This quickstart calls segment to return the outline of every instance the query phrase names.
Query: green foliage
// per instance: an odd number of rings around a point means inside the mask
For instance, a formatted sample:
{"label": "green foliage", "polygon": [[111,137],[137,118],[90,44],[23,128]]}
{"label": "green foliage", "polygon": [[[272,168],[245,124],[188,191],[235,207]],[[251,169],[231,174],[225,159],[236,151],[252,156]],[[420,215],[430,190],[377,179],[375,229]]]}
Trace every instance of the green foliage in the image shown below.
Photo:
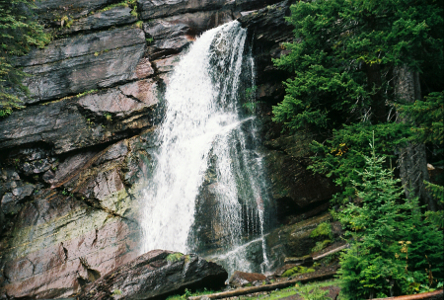
{"label": "green foliage", "polygon": [[[426,188],[430,193],[433,198],[437,200],[437,201],[443,208],[444,204],[444,187],[439,185],[434,184],[426,181],[424,181]],[[429,221],[438,226],[438,228],[443,229],[444,227],[444,210],[440,209],[442,210],[434,211],[426,211],[425,215]]]}
{"label": "green foliage", "polygon": [[331,242],[331,240],[323,240],[325,241],[320,242],[322,241],[316,243],[315,247],[312,248],[311,251],[313,253],[320,251],[327,247]]}
{"label": "green foliage", "polygon": [[166,259],[169,263],[170,262],[175,262],[180,260],[180,258],[184,255],[181,253],[178,252],[170,254],[166,257]]}
{"label": "green foliage", "polygon": [[139,21],[135,23],[135,26],[140,29],[142,29],[143,25],[143,21]]}
{"label": "green foliage", "polygon": [[[112,4],[100,10],[99,12],[103,12],[108,11],[116,7],[129,7],[133,9],[131,13],[132,14],[136,16],[137,16],[137,0],[125,0],[125,1],[118,3]],[[135,11],[134,13],[132,12]]]}
{"label": "green foliage", "polygon": [[328,290],[323,290],[321,289],[317,286],[311,286],[308,285],[300,287],[298,292],[302,299],[307,300],[331,300],[331,298],[325,295],[327,295],[328,294]]}
{"label": "green foliage", "polygon": [[443,246],[443,233],[427,221],[421,219],[421,215],[417,199],[411,199],[406,202],[402,200],[403,190],[398,184],[399,180],[393,179],[393,170],[382,168],[386,157],[377,157],[373,148],[372,157],[365,157],[366,165],[364,172],[357,172],[362,178],[362,182],[353,182],[356,189],[356,194],[360,204],[350,203],[337,215],[342,223],[348,230],[345,235],[352,237],[351,247],[342,253],[340,258],[341,268],[338,272],[344,283],[341,292],[351,299],[365,299],[377,296],[382,297],[395,294],[397,290],[403,294],[415,292],[411,280],[416,284],[430,287],[435,286],[444,276],[444,264],[441,258]]}
{"label": "green foliage", "polygon": [[331,239],[333,239],[331,224],[327,222],[322,222],[310,233],[310,237],[314,238],[315,237],[323,236],[327,236]]}
{"label": "green foliage", "polygon": [[316,271],[312,268],[308,268],[303,266],[296,266],[296,267],[286,270],[282,275],[282,277],[289,277],[295,275],[310,273],[314,272]]}
{"label": "green foliage", "polygon": [[89,90],[82,93],[77,94],[76,97],[79,98],[87,95],[90,94],[98,92],[98,90],[91,89],[93,90]]}
{"label": "green foliage", "polygon": [[50,36],[44,32],[43,27],[38,22],[31,10],[33,4],[33,0],[0,0],[0,91],[0,107],[3,117],[13,109],[22,108],[23,106],[19,96],[28,93],[28,89],[20,82],[27,75],[14,65],[14,57],[23,55],[30,51],[32,46],[43,48],[50,40]]}
{"label": "green foliage", "polygon": [[[295,27],[295,42],[284,45],[291,53],[273,61],[275,65],[292,73],[294,77],[285,81],[286,95],[283,102],[273,108],[274,121],[284,123],[287,129],[293,132],[302,128],[323,131],[356,122],[370,120],[375,124],[387,121],[386,100],[397,100],[390,97],[390,69],[394,66],[408,65],[412,70],[421,71],[425,69],[423,62],[433,60],[438,64],[443,65],[443,40],[444,34],[443,5],[438,1],[428,0],[395,0],[381,1],[345,0],[320,0],[316,1],[300,1],[291,6],[291,16],[286,19]],[[437,69],[442,78],[444,69]]]}
{"label": "green foliage", "polygon": [[199,290],[193,293],[191,290],[187,289],[185,289],[185,293],[182,295],[173,295],[168,297],[167,300],[185,300],[193,296],[198,296],[215,293],[216,292],[212,290],[208,290],[207,288],[202,289],[204,290]]}
{"label": "green foliage", "polygon": [[431,149],[432,147],[435,156],[440,159],[433,164],[442,165],[444,164],[443,156],[444,154],[444,91],[440,92],[435,92],[431,93],[422,100],[417,100],[412,104],[406,104],[398,106],[399,111],[404,115],[408,115],[410,122],[411,129],[414,135],[415,140],[420,143],[427,143]]}
{"label": "green foliage", "polygon": [[0,112],[0,118],[2,118],[10,115],[11,113],[12,115],[12,109],[1,109]]}
{"label": "green foliage", "polygon": [[386,124],[379,124],[373,125],[367,122],[358,124],[344,125],[342,129],[334,130],[331,138],[324,143],[313,141],[310,149],[317,154],[311,158],[314,163],[308,168],[317,173],[325,174],[327,177],[331,177],[334,183],[342,188],[340,192],[334,195],[334,202],[341,204],[349,202],[355,196],[355,190],[352,184],[352,181],[360,182],[362,178],[357,173],[350,170],[363,170],[366,163],[363,155],[371,151],[368,141],[375,137],[375,150],[379,153],[389,154],[387,164],[391,164],[392,159],[395,160],[393,150],[403,145],[411,139],[411,132],[407,125],[400,123]]}

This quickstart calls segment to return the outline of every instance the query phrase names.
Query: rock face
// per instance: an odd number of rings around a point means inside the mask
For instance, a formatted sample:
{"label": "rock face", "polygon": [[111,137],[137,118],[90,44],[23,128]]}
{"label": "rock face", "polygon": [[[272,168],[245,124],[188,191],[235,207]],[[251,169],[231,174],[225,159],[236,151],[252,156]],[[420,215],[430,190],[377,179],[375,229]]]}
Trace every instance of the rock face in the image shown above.
{"label": "rock face", "polygon": [[[288,11],[289,3],[272,0],[137,0],[137,7],[128,7],[115,0],[36,0],[36,13],[55,38],[45,49],[31,51],[28,55],[16,59],[15,64],[31,75],[25,79],[31,95],[22,98],[26,107],[0,120],[0,299],[23,298],[27,299],[78,296],[87,285],[108,299],[113,292],[103,286],[123,291],[110,274],[103,276],[113,269],[119,270],[121,277],[131,267],[133,279],[148,278],[148,273],[136,273],[141,231],[139,224],[139,194],[144,186],[144,179],[150,176],[157,145],[155,129],[164,116],[163,96],[171,73],[183,50],[203,31],[237,18],[249,31],[248,42],[252,43],[257,73],[257,99],[265,103],[259,107],[258,114],[264,124],[265,158],[272,175],[274,196],[285,205],[302,208],[327,199],[328,194],[312,183],[322,178],[306,175],[293,179],[303,169],[304,163],[294,159],[292,152],[279,136],[280,129],[270,123],[270,109],[283,95],[282,81],[287,75],[275,69],[269,59],[283,53],[279,43],[292,39],[291,31],[282,18]],[[170,283],[168,290],[159,287],[153,288],[160,295],[199,281],[193,274],[205,271],[209,264],[194,256],[186,256],[175,262],[165,262],[166,252],[155,252],[138,260]],[[268,240],[270,250],[278,252],[281,242],[273,233]],[[208,269],[210,278],[221,278],[222,271],[213,266]],[[161,264],[179,273],[161,275]],[[146,296],[150,292],[140,286],[138,291]],[[261,257],[262,253],[252,250],[253,255]]]}
{"label": "rock face", "polygon": [[78,299],[133,299],[164,299],[167,295],[176,294],[183,291],[186,288],[206,288],[219,289],[223,287],[228,276],[227,272],[219,265],[204,260],[194,255],[184,255],[168,251],[158,250],[153,250],[139,257],[134,260],[111,271],[100,279],[86,287],[84,292],[80,295]]}
{"label": "rock face", "polygon": [[329,200],[336,189],[333,183],[327,178],[316,174],[306,169],[310,163],[308,151],[304,148],[308,144],[304,136],[291,136],[281,135],[282,128],[271,122],[271,107],[281,101],[285,92],[282,82],[291,75],[275,68],[271,62],[271,58],[277,58],[286,53],[281,44],[293,40],[292,27],[285,23],[284,17],[289,15],[290,1],[282,1],[241,17],[238,21],[247,28],[253,45],[253,54],[257,71],[256,83],[257,87],[256,99],[264,104],[258,107],[258,113],[261,117],[263,124],[263,131],[265,164],[271,178],[271,190],[273,197],[277,202],[277,213],[280,220],[295,212],[303,213],[305,209]]}
{"label": "rock face", "polygon": [[95,89],[107,87],[130,80],[138,79],[137,72],[137,67],[146,50],[145,37],[141,29],[128,27],[77,36],[67,39],[57,40],[43,50],[35,50],[28,55],[19,59],[17,63],[24,67],[23,71],[31,75],[24,81],[32,94],[25,103],[32,103],[77,94]]}

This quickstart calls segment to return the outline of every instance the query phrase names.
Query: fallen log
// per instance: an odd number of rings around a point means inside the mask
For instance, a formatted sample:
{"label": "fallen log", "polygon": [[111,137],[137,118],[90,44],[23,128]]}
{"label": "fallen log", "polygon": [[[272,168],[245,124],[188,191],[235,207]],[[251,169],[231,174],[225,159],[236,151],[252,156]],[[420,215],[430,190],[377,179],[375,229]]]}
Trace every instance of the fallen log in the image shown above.
{"label": "fallen log", "polygon": [[443,290],[439,290],[437,291],[424,293],[412,295],[408,295],[400,296],[385,298],[375,298],[371,300],[442,300],[444,297],[444,292]]}
{"label": "fallen log", "polygon": [[341,246],[332,250],[321,255],[317,256],[313,258],[313,261],[315,261],[332,254],[340,251],[350,246],[350,244],[346,244],[346,245]]}
{"label": "fallen log", "polygon": [[198,296],[188,297],[188,300],[199,300],[204,297],[211,299],[218,299],[231,297],[260,292],[269,291],[285,288],[299,282],[307,282],[313,280],[322,280],[327,279],[332,277],[336,274],[336,270],[318,274],[314,274],[310,273],[301,275],[296,278],[287,281],[283,281],[271,284],[259,286],[243,288],[234,290],[205,295]]}

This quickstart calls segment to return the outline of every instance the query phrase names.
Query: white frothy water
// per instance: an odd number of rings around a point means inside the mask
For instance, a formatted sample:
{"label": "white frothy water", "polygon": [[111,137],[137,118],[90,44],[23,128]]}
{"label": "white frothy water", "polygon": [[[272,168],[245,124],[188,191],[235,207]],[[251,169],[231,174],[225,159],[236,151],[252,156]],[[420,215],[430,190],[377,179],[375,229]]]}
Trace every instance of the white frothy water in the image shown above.
{"label": "white frothy water", "polygon": [[[238,93],[246,35],[246,31],[235,21],[205,32],[193,44],[177,66],[170,80],[165,96],[167,104],[166,115],[159,133],[161,143],[152,180],[143,193],[143,216],[142,225],[144,232],[143,253],[155,249],[164,249],[186,253],[190,248],[187,242],[194,219],[196,198],[211,160],[218,180],[215,186],[218,209],[218,215],[214,217],[222,221],[225,226],[222,230],[224,236],[228,237],[226,250],[240,247],[242,238],[242,205],[238,199],[247,199],[258,211],[261,225],[258,233],[263,239],[264,231],[263,225],[264,205],[261,193],[262,188],[248,168],[251,168],[251,156],[246,149],[246,138],[240,127],[244,124],[251,122],[252,118],[240,119],[238,109]],[[245,258],[242,255],[229,263],[230,271],[237,269],[245,269],[244,264]],[[263,266],[268,264],[263,240]],[[260,158],[257,158],[256,167],[261,165]]]}

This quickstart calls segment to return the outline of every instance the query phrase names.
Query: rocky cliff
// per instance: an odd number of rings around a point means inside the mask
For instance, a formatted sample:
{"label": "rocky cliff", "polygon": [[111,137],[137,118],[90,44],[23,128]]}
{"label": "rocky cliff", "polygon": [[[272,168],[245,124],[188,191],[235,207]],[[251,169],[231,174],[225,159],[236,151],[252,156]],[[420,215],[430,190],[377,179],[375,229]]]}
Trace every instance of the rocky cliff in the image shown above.
{"label": "rocky cliff", "polygon": [[[20,298],[50,298],[71,296],[112,269],[127,263],[140,255],[138,247],[141,233],[138,221],[138,190],[152,170],[151,158],[156,147],[155,128],[163,118],[163,94],[168,84],[168,77],[183,51],[201,32],[237,18],[248,30],[257,68],[257,100],[264,103],[257,112],[263,121],[264,150],[271,175],[273,194],[279,204],[282,217],[286,217],[289,209],[302,209],[328,199],[331,192],[330,182],[305,172],[305,161],[297,158],[291,145],[298,140],[280,136],[280,129],[270,123],[270,107],[282,99],[283,93],[281,82],[287,75],[273,68],[270,58],[282,55],[281,43],[291,39],[291,30],[282,19],[288,13],[289,1],[277,3],[273,0],[191,0],[139,0],[135,3],[106,0],[85,1],[43,0],[36,2],[36,12],[55,39],[44,50],[34,50],[26,56],[18,58],[15,63],[30,75],[25,81],[32,94],[23,100],[27,107],[0,121],[0,231],[0,299]],[[319,179],[326,188],[321,190],[316,186]]]}

